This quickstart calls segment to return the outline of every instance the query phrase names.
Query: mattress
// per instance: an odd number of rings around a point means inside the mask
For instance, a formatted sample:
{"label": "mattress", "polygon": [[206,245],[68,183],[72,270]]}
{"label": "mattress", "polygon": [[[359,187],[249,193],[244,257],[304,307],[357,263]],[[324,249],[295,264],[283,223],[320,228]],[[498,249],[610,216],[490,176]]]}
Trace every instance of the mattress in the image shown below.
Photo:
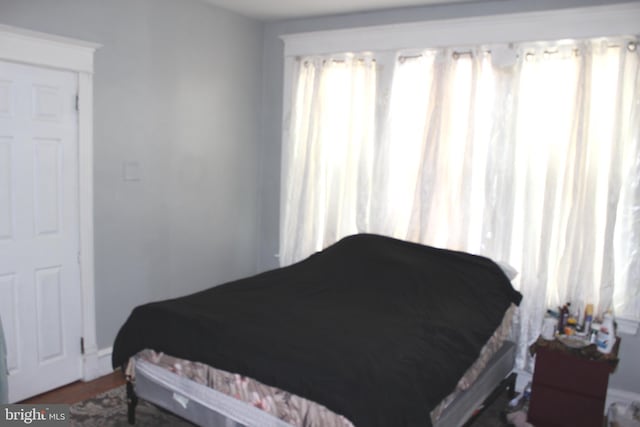
{"label": "mattress", "polygon": [[[140,397],[198,425],[221,427],[291,427],[293,426],[256,406],[248,405],[236,398],[220,392],[141,358],[135,358],[136,392]],[[453,427],[461,425],[476,411],[478,407],[512,369],[514,357],[514,344],[507,340],[502,346],[489,360],[485,368],[471,387],[459,393],[455,399],[433,424],[437,427]],[[321,424],[330,427],[333,424]]]}
{"label": "mattress", "polygon": [[[202,363],[189,361],[147,349],[137,354],[128,364],[127,375],[136,379],[136,391],[150,392],[152,402],[179,414],[191,410],[196,419],[187,418],[202,425],[222,425],[221,416],[241,425],[266,425],[296,427],[354,427],[350,421],[321,405],[291,393],[261,383],[257,380],[211,367]],[[440,419],[448,420],[452,414],[446,409],[468,390],[482,374],[489,363],[502,347],[509,333],[515,307],[513,304],[506,312],[500,325],[482,349],[478,358],[459,380],[455,390],[430,412],[434,425]],[[511,370],[511,364],[503,362],[507,370],[498,370],[497,383]],[[166,388],[167,392],[162,392],[158,386]],[[467,396],[467,400],[476,403],[474,399]],[[456,413],[461,412],[457,403]],[[496,384],[491,380],[487,384]],[[246,414],[241,408],[247,408]],[[471,406],[468,411],[475,409]]]}

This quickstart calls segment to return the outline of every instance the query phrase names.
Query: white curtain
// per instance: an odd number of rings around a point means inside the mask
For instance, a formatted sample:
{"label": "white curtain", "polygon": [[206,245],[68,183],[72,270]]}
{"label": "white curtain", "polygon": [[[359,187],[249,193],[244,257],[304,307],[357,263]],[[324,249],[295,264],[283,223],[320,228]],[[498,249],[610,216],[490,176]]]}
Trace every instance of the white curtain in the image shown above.
{"label": "white curtain", "polygon": [[289,133],[290,142],[287,147],[283,161],[284,181],[283,189],[285,202],[281,211],[281,260],[288,264],[327,246],[343,237],[357,232],[363,226],[358,222],[368,217],[368,206],[372,188],[372,165],[374,150],[376,91],[376,63],[370,57],[364,56],[343,55],[338,57],[323,57],[302,59],[296,63],[293,109]]}
{"label": "white curtain", "polygon": [[583,309],[586,303],[594,303],[600,312],[611,309],[619,316],[640,318],[640,63],[634,39],[611,39],[497,47],[460,50],[444,49],[395,54],[392,68],[372,60],[376,55],[311,58],[298,60],[291,113],[284,145],[280,255],[283,266],[300,259],[352,233],[374,232],[440,247],[468,251],[511,263],[520,273],[514,284],[524,295],[516,328],[519,345],[517,365],[528,368],[527,345],[537,337],[545,310],[571,300],[574,307]]}

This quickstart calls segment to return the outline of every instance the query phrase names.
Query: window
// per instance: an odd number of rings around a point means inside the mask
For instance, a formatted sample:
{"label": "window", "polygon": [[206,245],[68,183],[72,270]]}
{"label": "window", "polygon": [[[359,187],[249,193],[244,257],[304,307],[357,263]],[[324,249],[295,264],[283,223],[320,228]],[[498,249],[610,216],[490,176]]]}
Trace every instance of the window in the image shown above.
{"label": "window", "polygon": [[520,273],[514,285],[525,295],[517,328],[520,342],[518,362],[521,367],[527,363],[526,344],[537,336],[545,309],[571,300],[575,307],[593,303],[602,311],[612,308],[618,316],[640,318],[640,134],[640,64],[635,37],[607,38],[439,49],[299,57],[295,63],[292,111],[285,148],[281,240],[281,260],[289,264],[354,232],[375,232],[437,246],[468,251],[511,263]]}

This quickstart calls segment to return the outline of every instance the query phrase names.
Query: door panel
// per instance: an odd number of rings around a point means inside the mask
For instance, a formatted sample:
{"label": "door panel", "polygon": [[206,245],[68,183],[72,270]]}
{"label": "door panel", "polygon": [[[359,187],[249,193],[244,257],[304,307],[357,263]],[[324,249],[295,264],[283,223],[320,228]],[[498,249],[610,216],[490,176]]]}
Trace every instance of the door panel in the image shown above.
{"label": "door panel", "polygon": [[38,236],[57,234],[59,230],[60,207],[60,194],[61,152],[60,148],[61,144],[60,140],[54,139],[45,139],[39,138],[34,141],[35,152],[34,165],[35,185],[34,198],[35,204],[34,208],[36,231]]}
{"label": "door panel", "polygon": [[37,270],[35,274],[36,278],[36,298],[37,308],[36,312],[38,319],[37,325],[38,347],[39,362],[41,363],[59,358],[64,356],[62,315],[61,298],[61,266],[56,266]]}
{"label": "door panel", "polygon": [[[13,223],[12,212],[13,208],[12,185],[12,139],[7,137],[0,137],[0,240],[12,239],[13,229]],[[0,105],[1,108],[1,100]]]}
{"label": "door panel", "polygon": [[79,241],[78,190],[78,136],[75,97],[77,90],[77,75],[73,73],[0,61],[0,310],[5,330],[10,371],[9,380],[9,400],[16,401],[79,379],[81,374],[80,338],[81,330],[81,302],[78,259]]}

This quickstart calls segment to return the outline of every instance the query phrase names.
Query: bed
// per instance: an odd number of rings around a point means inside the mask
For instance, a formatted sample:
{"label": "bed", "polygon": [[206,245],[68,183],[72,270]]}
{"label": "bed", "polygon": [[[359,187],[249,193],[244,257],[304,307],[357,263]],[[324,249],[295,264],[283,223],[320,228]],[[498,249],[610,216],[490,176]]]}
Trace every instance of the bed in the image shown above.
{"label": "bed", "polygon": [[112,358],[114,368],[123,367],[131,380],[127,385],[132,406],[138,395],[200,425],[224,426],[335,427],[461,425],[499,384],[513,387],[513,345],[505,340],[515,305],[522,299],[498,265],[486,258],[370,234],[361,234],[347,237],[296,264],[218,286],[185,297],[137,306],[116,336]]}

